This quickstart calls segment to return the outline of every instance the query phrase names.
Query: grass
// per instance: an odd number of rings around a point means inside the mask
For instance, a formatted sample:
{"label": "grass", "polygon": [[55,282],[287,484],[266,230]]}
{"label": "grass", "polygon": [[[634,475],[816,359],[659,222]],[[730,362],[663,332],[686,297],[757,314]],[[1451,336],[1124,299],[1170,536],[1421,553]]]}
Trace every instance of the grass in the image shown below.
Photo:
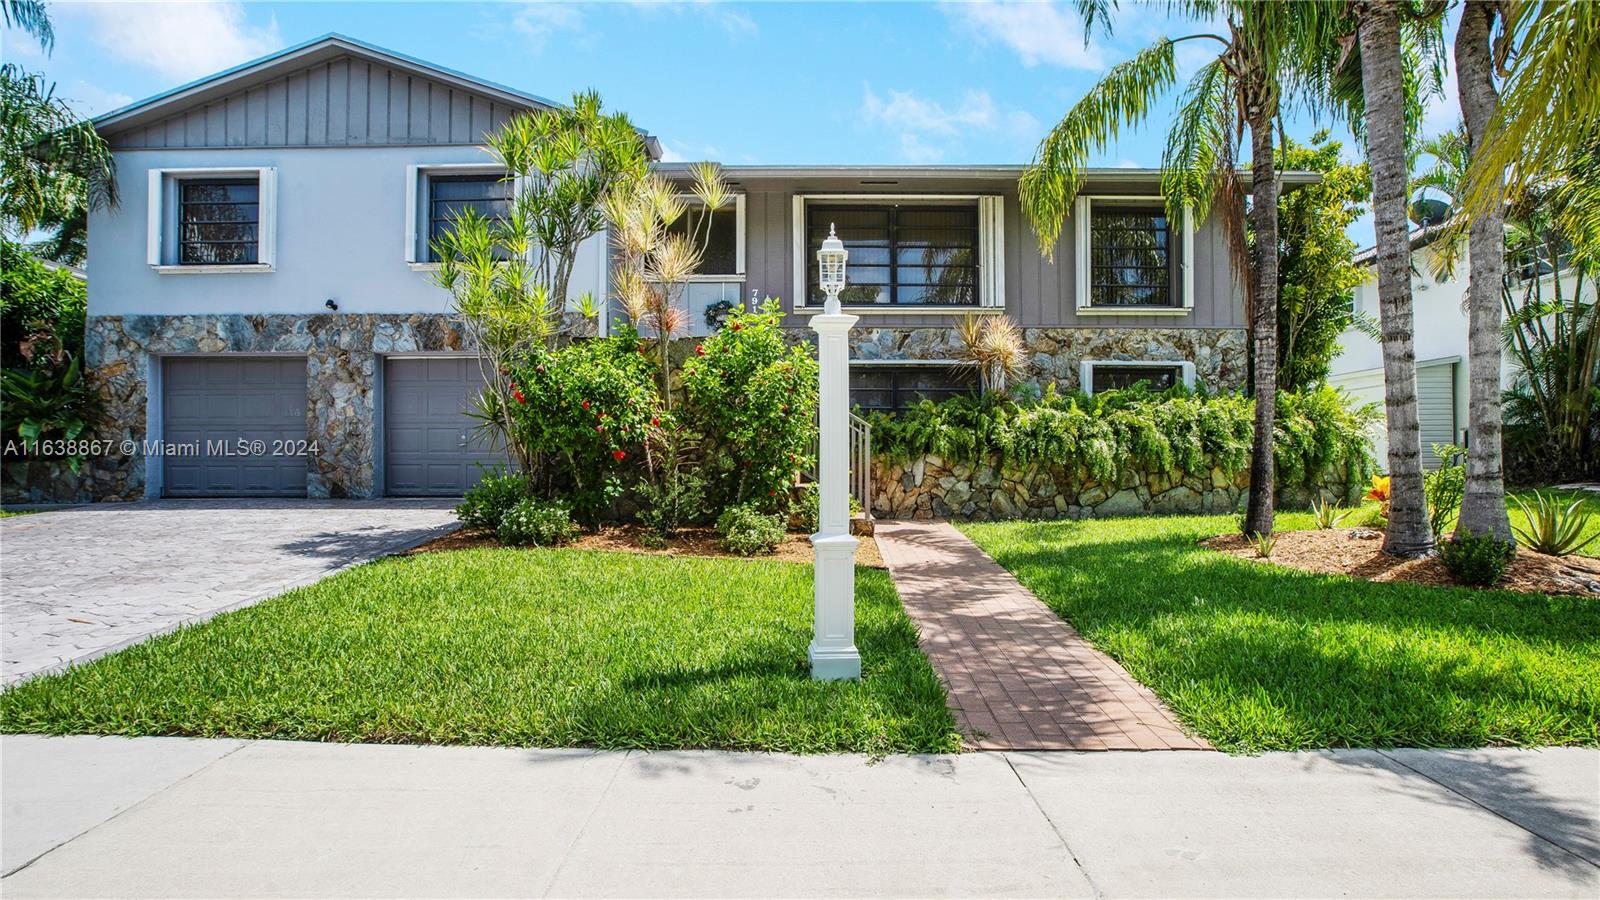
{"label": "grass", "polygon": [[[1085,636],[1159,694],[1174,712],[1218,748],[1240,752],[1327,747],[1600,745],[1600,600],[1368,582],[1347,577],[1306,573],[1201,549],[1195,541],[1233,529],[1231,517],[1161,517],[1073,522],[968,523],[961,528]],[[1279,528],[1311,528],[1310,514],[1287,514],[1279,517]]]}
{"label": "grass", "polygon": [[26,515],[36,511],[34,510],[0,509],[0,518],[5,518]]}
{"label": "grass", "polygon": [[811,682],[806,658],[812,619],[811,567],[781,562],[667,557],[571,550],[479,549],[382,560],[57,675],[24,683],[0,694],[0,730],[12,732],[217,736],[345,741],[633,748],[719,748],[803,752],[858,751],[871,753],[955,751],[959,740],[943,693],[885,572],[858,568],[857,636],[865,673],[861,683]]}

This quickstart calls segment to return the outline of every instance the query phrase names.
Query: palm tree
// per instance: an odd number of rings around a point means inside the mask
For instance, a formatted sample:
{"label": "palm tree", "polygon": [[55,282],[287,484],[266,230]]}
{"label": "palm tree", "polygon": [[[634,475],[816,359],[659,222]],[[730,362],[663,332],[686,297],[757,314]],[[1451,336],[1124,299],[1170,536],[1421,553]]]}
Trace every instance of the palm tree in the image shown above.
{"label": "palm tree", "polygon": [[[1189,80],[1167,140],[1162,165],[1162,188],[1170,222],[1188,214],[1203,219],[1215,203],[1230,237],[1236,266],[1249,284],[1255,414],[1248,509],[1244,529],[1250,535],[1270,534],[1273,526],[1274,444],[1278,278],[1278,179],[1273,130],[1278,120],[1281,98],[1295,87],[1307,49],[1333,42],[1337,5],[1323,2],[1290,3],[1218,2],[1188,0],[1174,4],[1196,19],[1209,22],[1220,16],[1227,24],[1227,34],[1200,33],[1162,40],[1111,70],[1047,135],[1019,183],[1021,205],[1032,223],[1044,254],[1051,255],[1090,153],[1104,149],[1122,128],[1141,124],[1158,98],[1176,83],[1175,49],[1181,42],[1214,41],[1220,52]],[[1249,214],[1255,235],[1254,251],[1245,248],[1243,194],[1237,162],[1246,129],[1250,134],[1251,205]],[[1080,2],[1087,23],[1108,22],[1106,2]]]}
{"label": "palm tree", "polygon": [[[1504,204],[1495,201],[1470,218],[1468,307],[1469,317],[1469,439],[1465,486],[1456,530],[1458,535],[1490,534],[1502,541],[1513,541],[1505,500],[1502,446],[1503,434],[1502,390],[1501,295],[1504,276]],[[1502,7],[1493,3],[1468,3],[1464,6],[1455,41],[1456,79],[1465,129],[1465,148],[1468,158],[1481,143],[1498,106],[1494,36]]]}
{"label": "palm tree", "polygon": [[43,0],[4,0],[0,7],[0,14],[6,27],[18,29],[34,37],[47,52],[53,48],[54,35],[52,26]]}

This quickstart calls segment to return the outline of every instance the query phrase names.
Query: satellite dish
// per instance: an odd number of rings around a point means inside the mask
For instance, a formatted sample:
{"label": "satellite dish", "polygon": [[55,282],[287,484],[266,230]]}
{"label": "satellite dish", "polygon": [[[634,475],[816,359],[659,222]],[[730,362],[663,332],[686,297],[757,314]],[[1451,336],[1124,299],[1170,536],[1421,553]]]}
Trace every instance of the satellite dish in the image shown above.
{"label": "satellite dish", "polygon": [[1425,198],[1419,198],[1410,204],[1409,218],[1415,224],[1421,227],[1442,224],[1449,216],[1450,204],[1441,200]]}

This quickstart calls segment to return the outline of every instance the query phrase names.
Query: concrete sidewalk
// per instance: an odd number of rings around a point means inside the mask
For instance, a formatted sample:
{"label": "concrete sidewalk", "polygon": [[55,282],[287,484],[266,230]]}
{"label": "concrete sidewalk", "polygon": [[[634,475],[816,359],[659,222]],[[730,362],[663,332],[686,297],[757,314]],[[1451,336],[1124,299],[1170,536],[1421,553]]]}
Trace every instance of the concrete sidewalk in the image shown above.
{"label": "concrete sidewalk", "polygon": [[726,896],[1600,896],[1600,750],[1360,751],[1235,757],[1203,752],[1096,754],[990,753],[937,757],[790,756],[701,752],[641,753],[112,738],[0,737],[4,805],[0,824],[5,896],[568,896],[575,895]]}

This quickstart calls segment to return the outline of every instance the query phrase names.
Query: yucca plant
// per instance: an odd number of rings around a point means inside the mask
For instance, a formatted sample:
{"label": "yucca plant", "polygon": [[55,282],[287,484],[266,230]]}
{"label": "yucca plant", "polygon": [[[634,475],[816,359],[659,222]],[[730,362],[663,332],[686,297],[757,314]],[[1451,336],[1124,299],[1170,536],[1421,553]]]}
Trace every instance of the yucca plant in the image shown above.
{"label": "yucca plant", "polygon": [[1026,349],[1020,329],[1007,315],[990,315],[981,317],[968,315],[958,324],[958,334],[963,346],[963,357],[978,366],[981,390],[984,395],[1004,391],[1007,381],[1020,375],[1026,370]]}
{"label": "yucca plant", "polygon": [[1336,527],[1350,514],[1350,510],[1342,508],[1332,501],[1313,501],[1311,508],[1316,527],[1321,530],[1328,530]]}
{"label": "yucca plant", "polygon": [[1541,553],[1559,557],[1576,553],[1595,541],[1599,534],[1584,539],[1583,535],[1590,517],[1583,499],[1576,500],[1563,509],[1557,496],[1535,491],[1535,504],[1532,508],[1519,497],[1512,497],[1526,518],[1526,527],[1514,525],[1513,530],[1526,546]]}

